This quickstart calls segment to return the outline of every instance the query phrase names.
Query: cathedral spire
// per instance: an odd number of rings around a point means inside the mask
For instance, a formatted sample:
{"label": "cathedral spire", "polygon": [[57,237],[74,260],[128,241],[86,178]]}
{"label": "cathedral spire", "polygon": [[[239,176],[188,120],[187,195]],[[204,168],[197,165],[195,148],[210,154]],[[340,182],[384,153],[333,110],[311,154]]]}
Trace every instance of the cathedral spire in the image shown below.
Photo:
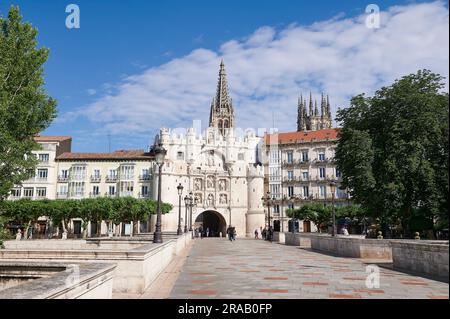
{"label": "cathedral spire", "polygon": [[329,95],[327,95],[326,110],[327,108],[327,117],[331,118],[331,111],[330,102]]}
{"label": "cathedral spire", "polygon": [[217,89],[216,96],[211,106],[210,127],[218,128],[220,132],[224,135],[227,129],[234,127],[234,110],[232,105],[232,101],[229,95],[228,84],[226,75],[225,66],[223,59],[221,60],[220,68]]}
{"label": "cathedral spire", "polygon": [[309,112],[310,116],[311,116],[315,115],[313,113],[313,102],[312,97],[312,93],[310,90],[310,94],[309,107]]}
{"label": "cathedral spire", "polygon": [[303,104],[303,96],[302,93],[298,100],[298,113],[297,118],[298,116],[297,125],[298,123],[297,130],[298,132],[305,130],[306,126],[306,120],[305,111],[306,105]]}
{"label": "cathedral spire", "polygon": [[326,100],[324,94],[325,93],[322,93],[321,100],[321,116],[322,118],[327,117],[327,109]]}

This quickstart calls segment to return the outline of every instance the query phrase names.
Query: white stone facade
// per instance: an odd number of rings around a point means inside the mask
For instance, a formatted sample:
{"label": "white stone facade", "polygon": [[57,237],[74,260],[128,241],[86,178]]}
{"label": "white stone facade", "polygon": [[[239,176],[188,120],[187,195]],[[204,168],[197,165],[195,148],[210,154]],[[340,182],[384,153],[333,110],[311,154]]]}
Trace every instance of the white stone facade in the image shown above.
{"label": "white stone facade", "polygon": [[[193,213],[192,224],[196,227],[202,226],[209,229],[211,234],[225,236],[228,226],[234,226],[238,236],[252,236],[255,230],[265,226],[265,217],[263,204],[261,199],[264,193],[264,169],[260,163],[259,149],[262,145],[262,138],[258,137],[253,133],[248,133],[243,136],[237,136],[234,126],[234,111],[231,99],[229,97],[224,65],[222,61],[220,69],[217,92],[211,106],[209,127],[202,133],[193,128],[187,130],[185,135],[172,134],[170,130],[165,128],[161,129],[159,139],[162,145],[167,151],[166,161],[162,173],[162,201],[173,204],[174,208],[170,214],[163,216],[162,227],[163,231],[174,231],[178,228],[179,198],[176,187],[180,184],[184,187],[182,198],[191,192],[198,198],[198,204]],[[182,200],[181,208],[182,224],[183,229],[186,219],[185,206]],[[158,180],[155,173],[153,189],[157,190]]]}

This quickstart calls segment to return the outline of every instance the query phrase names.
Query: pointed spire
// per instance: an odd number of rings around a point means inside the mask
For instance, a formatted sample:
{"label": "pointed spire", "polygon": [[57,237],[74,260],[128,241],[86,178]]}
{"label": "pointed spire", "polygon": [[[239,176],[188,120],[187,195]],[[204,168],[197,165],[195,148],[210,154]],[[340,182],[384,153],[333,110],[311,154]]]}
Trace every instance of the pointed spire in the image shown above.
{"label": "pointed spire", "polygon": [[309,112],[310,116],[311,116],[315,115],[313,113],[313,102],[312,97],[312,93],[310,90],[310,94],[309,107]]}
{"label": "pointed spire", "polygon": [[314,109],[314,116],[316,116],[316,118],[319,114],[317,100],[315,100]]}
{"label": "pointed spire", "polygon": [[225,66],[223,59],[222,59],[220,64],[220,68],[218,81],[216,95],[211,106],[210,127],[217,127],[223,134],[226,129],[233,128],[234,126],[234,112],[231,99],[229,95],[228,84],[226,75]]}
{"label": "pointed spire", "polygon": [[326,104],[327,108],[326,106],[327,112],[327,117],[331,118],[331,109],[329,95],[327,95],[327,100]]}
{"label": "pointed spire", "polygon": [[321,116],[322,118],[326,117],[326,102],[325,98],[324,93],[322,93],[321,100]]}
{"label": "pointed spire", "polygon": [[297,124],[297,131],[299,131],[299,132],[304,130],[305,121],[306,119],[304,116],[304,111],[303,98],[302,94],[301,94],[298,100],[298,105]]}
{"label": "pointed spire", "polygon": [[229,107],[231,104],[229,97],[228,89],[228,85],[226,76],[225,65],[223,60],[222,58],[220,66],[219,77],[216,95],[216,108]]}

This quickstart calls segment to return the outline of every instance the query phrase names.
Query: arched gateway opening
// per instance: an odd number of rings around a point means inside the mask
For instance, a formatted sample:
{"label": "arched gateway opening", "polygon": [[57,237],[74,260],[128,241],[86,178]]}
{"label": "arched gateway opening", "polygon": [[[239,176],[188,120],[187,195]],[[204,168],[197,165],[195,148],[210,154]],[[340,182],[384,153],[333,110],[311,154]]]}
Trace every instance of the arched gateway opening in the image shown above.
{"label": "arched gateway opening", "polygon": [[226,222],[223,216],[219,213],[215,211],[205,211],[197,217],[195,221],[194,228],[197,229],[202,226],[204,233],[209,229],[209,237],[220,237],[220,233],[222,233],[222,237],[226,237]]}

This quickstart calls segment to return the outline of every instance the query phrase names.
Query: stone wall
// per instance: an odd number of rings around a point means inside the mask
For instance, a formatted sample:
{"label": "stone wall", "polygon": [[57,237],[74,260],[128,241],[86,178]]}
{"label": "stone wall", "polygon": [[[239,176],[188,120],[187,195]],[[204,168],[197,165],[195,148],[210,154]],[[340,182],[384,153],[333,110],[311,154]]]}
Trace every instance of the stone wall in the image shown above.
{"label": "stone wall", "polygon": [[339,236],[335,237],[319,235],[317,236],[312,235],[310,238],[311,242],[311,249],[324,252],[344,257],[383,260],[392,260],[392,251],[389,240],[366,239],[343,237]]}
{"label": "stone wall", "polygon": [[[11,288],[0,291],[0,299],[112,299],[113,276],[116,267],[114,264],[100,263],[66,264],[50,262],[9,262],[1,261],[0,268],[8,268],[9,270],[22,269],[23,276],[27,276],[25,269],[30,268],[30,270],[35,276],[39,273],[39,269],[43,270],[43,278],[34,279]],[[54,274],[47,276],[48,270],[55,267]],[[4,275],[9,275],[7,271]]]}
{"label": "stone wall", "polygon": [[449,278],[449,242],[435,241],[426,242],[420,241],[407,241],[391,240],[394,268],[401,270],[410,271],[423,274],[442,279],[448,282]]}
{"label": "stone wall", "polygon": [[[85,262],[89,263],[94,262],[115,263],[116,269],[113,284],[113,291],[123,293],[143,293],[145,290],[167,266],[173,259],[173,257],[180,253],[189,243],[192,239],[192,233],[187,233],[175,239],[168,240],[161,244],[146,243],[132,249],[86,249],[84,246],[83,249],[56,249],[53,243],[49,241],[49,245],[54,248],[43,248],[37,249],[33,248],[11,249],[6,249],[0,250],[0,260],[6,260],[27,261],[31,262],[35,261],[62,262]],[[125,247],[127,246],[127,239],[123,239]],[[115,241],[115,246],[120,245],[120,241]],[[86,246],[92,247],[97,245],[90,244],[86,244]],[[106,245],[110,246],[111,242]]]}

